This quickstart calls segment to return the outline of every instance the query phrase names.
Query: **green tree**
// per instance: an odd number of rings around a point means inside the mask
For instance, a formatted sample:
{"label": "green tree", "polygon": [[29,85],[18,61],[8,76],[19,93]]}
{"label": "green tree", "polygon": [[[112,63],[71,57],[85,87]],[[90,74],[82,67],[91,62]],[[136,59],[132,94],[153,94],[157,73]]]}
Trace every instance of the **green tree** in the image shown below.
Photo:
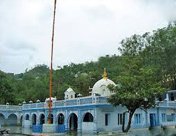
{"label": "green tree", "polygon": [[13,89],[8,80],[7,76],[2,72],[0,72],[0,99],[1,97],[0,102],[2,104],[6,104],[8,102],[13,104],[14,102],[14,98]]}
{"label": "green tree", "polygon": [[146,48],[146,52],[147,58],[151,58],[150,61],[151,64],[156,66],[159,67],[160,67],[160,75],[163,82],[168,89],[176,89],[176,52],[176,26],[174,23],[173,25],[169,25],[169,26],[158,30],[154,32],[151,38],[150,46]]}
{"label": "green tree", "polygon": [[[110,103],[111,103],[115,106],[121,105],[126,107],[127,109],[128,110],[123,113],[123,120],[122,131],[124,132],[128,132],[131,126],[131,122],[134,112],[139,108],[145,108],[143,109],[149,108],[153,106],[155,106],[155,98],[163,93],[164,89],[161,82],[156,76],[157,72],[158,72],[158,68],[150,65],[147,66],[142,55],[144,49],[145,49],[140,36],[139,36],[137,41],[135,36],[133,37],[128,39],[127,38],[126,42],[122,42],[122,46],[120,50],[122,54],[121,59],[121,71],[117,77],[118,83],[120,84],[120,88],[119,86],[113,88],[111,87],[110,86],[111,91],[112,89],[116,91],[117,92],[108,99]],[[128,111],[129,115],[127,126],[125,128],[125,115]],[[132,46],[130,44],[131,42]]]}

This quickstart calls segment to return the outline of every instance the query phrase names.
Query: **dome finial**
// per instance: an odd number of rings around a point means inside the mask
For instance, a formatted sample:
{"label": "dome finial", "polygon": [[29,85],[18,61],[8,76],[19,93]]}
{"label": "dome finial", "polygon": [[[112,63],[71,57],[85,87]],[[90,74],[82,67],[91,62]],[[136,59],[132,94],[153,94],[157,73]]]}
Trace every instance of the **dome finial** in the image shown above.
{"label": "dome finial", "polygon": [[103,79],[107,79],[107,77],[108,79],[107,74],[108,76],[106,68],[104,68]]}

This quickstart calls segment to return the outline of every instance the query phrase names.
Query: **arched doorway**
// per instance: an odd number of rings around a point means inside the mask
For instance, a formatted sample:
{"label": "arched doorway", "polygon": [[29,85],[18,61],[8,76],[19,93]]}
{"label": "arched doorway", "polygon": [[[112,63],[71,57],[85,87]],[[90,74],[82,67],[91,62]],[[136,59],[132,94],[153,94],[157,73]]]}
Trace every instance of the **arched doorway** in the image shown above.
{"label": "arched doorway", "polygon": [[17,115],[13,114],[10,114],[8,117],[7,121],[6,122],[7,125],[13,126],[17,125]]}
{"label": "arched doorway", "polygon": [[32,125],[36,125],[36,122],[37,118],[36,114],[33,114],[32,117]]}
{"label": "arched doorway", "polygon": [[29,120],[29,114],[26,114],[25,116],[25,120]]}
{"label": "arched doorway", "polygon": [[[50,118],[51,124],[53,124],[53,114],[49,114],[48,116],[48,120]],[[49,117],[50,115],[51,117]]]}
{"label": "arched doorway", "polygon": [[83,122],[93,122],[93,115],[91,113],[88,112],[84,115]]}
{"label": "arched doorway", "polygon": [[76,131],[78,127],[78,118],[76,114],[75,113],[71,113],[73,114],[70,114],[69,121],[69,130],[74,131]]}
{"label": "arched doorway", "polygon": [[58,116],[58,123],[59,125],[64,124],[64,116],[61,112]]}
{"label": "arched doorway", "polygon": [[65,119],[63,114],[61,112],[59,115],[58,113],[57,120],[58,125],[57,128],[57,132],[62,133],[66,132],[65,131],[65,127],[64,120]]}
{"label": "arched doorway", "polygon": [[40,125],[43,125],[45,122],[45,116],[46,115],[42,114],[40,116]]}
{"label": "arched doorway", "polygon": [[5,117],[1,112],[0,114],[0,124],[3,126],[5,122]]}

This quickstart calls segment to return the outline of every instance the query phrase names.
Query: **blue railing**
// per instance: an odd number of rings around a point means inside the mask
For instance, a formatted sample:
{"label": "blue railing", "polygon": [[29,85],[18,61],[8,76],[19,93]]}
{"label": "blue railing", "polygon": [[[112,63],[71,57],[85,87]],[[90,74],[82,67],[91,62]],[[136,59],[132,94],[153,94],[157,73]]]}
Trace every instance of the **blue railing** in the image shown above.
{"label": "blue railing", "polygon": [[61,101],[57,101],[53,103],[53,105],[54,107],[63,106],[65,105],[65,101],[63,100],[59,100]]}
{"label": "blue railing", "polygon": [[[53,108],[57,107],[66,106],[73,106],[80,105],[95,104],[107,104],[107,98],[105,97],[95,96],[93,97],[87,97],[77,98],[66,100],[64,100],[54,101],[52,107],[53,105]],[[42,102],[38,103],[26,104],[23,104],[22,109],[25,110],[29,109],[42,108],[48,108],[48,103]]]}
{"label": "blue railing", "polygon": [[76,99],[72,99],[74,100],[66,100],[64,105],[66,106],[73,105],[78,105],[78,104]]}
{"label": "blue railing", "polygon": [[80,105],[85,104],[92,104],[93,102],[92,101],[92,97],[88,97],[90,98],[80,98]]}
{"label": "blue railing", "polygon": [[21,111],[22,110],[22,106],[10,105],[0,105],[0,110],[3,111]]}
{"label": "blue railing", "polygon": [[165,101],[157,102],[158,103],[158,107],[167,107],[176,108],[176,101],[169,101],[163,100]]}

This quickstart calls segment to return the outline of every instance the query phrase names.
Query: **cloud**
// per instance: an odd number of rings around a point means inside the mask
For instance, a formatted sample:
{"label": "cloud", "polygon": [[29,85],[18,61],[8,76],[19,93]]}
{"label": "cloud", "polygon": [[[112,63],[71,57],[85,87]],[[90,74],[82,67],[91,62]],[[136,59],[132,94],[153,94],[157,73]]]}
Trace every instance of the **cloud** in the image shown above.
{"label": "cloud", "polygon": [[175,21],[176,19],[176,12],[174,12],[174,11],[176,7],[176,0],[153,0],[155,1],[151,0],[143,0],[140,2],[144,5],[146,5],[144,6],[152,11],[154,10],[158,12],[162,17],[168,21]]}
{"label": "cloud", "polygon": [[[56,26],[55,32],[54,55],[54,66],[62,66],[68,64],[96,60],[101,56],[108,54],[110,55],[114,54],[118,54],[118,48],[121,40],[136,33],[141,34],[147,31],[151,31],[155,29],[163,27],[167,25],[168,21],[175,20],[176,14],[174,11],[176,7],[175,0],[132,0],[134,1],[128,0],[64,0],[60,1],[57,1]],[[51,32],[53,9],[53,3],[48,0],[5,0],[0,2],[0,31],[1,29],[0,38],[0,69],[9,72],[17,73],[22,72],[27,68],[33,67],[35,65],[44,63],[49,64],[50,60]]]}
{"label": "cloud", "polygon": [[108,19],[112,20],[114,16],[114,13],[104,5],[99,5],[97,6],[89,8],[91,7],[83,7],[82,11],[83,9],[83,13],[84,12],[87,14],[86,17],[90,18],[91,21],[95,22],[96,20],[103,21],[110,20]]}

